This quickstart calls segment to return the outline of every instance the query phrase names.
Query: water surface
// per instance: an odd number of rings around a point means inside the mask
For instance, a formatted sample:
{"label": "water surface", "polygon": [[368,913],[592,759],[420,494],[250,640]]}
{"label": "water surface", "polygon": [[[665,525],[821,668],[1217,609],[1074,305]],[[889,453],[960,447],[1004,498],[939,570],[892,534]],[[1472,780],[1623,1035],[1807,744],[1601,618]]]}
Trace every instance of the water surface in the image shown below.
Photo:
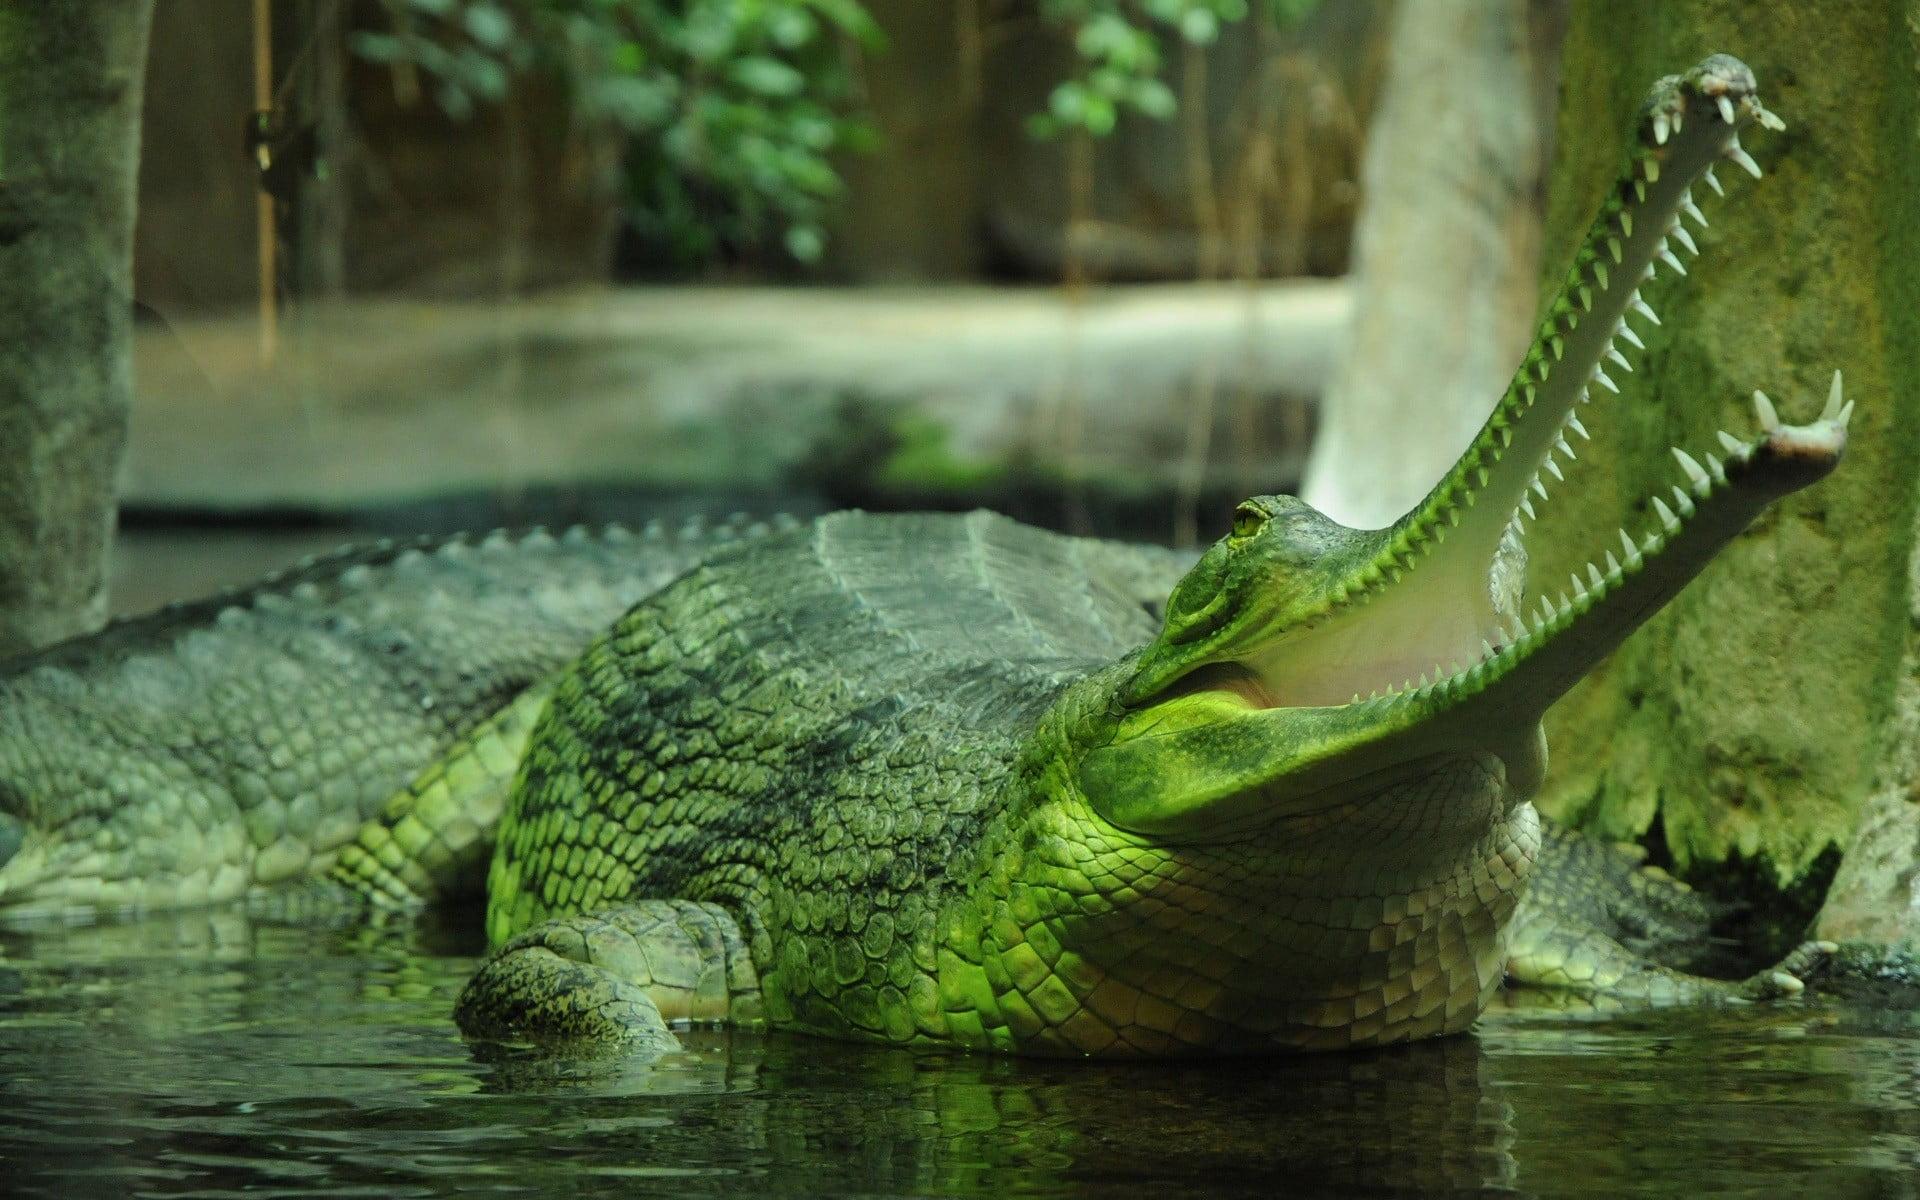
{"label": "water surface", "polygon": [[687,1053],[649,1064],[554,1063],[522,1050],[476,1048],[460,1040],[447,1013],[481,949],[477,929],[308,930],[258,925],[239,913],[195,914],[126,925],[0,934],[0,1195],[752,1195],[1423,1194],[1880,1196],[1911,1194],[1920,1182],[1920,1021],[1826,1002],[1624,1018],[1528,1011],[1494,1013],[1475,1035],[1369,1053],[1282,1060],[1116,1065],[921,1055],[788,1037],[692,1031]]}

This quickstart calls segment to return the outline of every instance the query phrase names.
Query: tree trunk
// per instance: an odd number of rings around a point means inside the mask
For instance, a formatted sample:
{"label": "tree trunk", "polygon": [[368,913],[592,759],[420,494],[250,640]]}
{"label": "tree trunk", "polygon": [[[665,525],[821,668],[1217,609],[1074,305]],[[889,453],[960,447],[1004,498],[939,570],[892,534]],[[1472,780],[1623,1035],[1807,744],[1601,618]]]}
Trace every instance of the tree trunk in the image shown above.
{"label": "tree trunk", "polygon": [[1368,528],[1384,526],[1419,502],[1476,434],[1529,342],[1538,298],[1543,112],[1558,25],[1558,0],[1488,0],[1472,3],[1409,0],[1398,7],[1390,44],[1388,81],[1370,132],[1364,172],[1365,204],[1356,231],[1356,304],[1346,352],[1321,406],[1322,422],[1302,487],[1303,498],[1342,523]]}
{"label": "tree trunk", "polygon": [[[1866,810],[1901,844],[1886,851],[1912,869],[1915,852],[1916,592],[1909,566],[1915,550],[1916,462],[1920,462],[1920,84],[1920,0],[1756,5],[1719,0],[1622,6],[1609,0],[1576,0],[1569,23],[1548,242],[1551,262],[1573,246],[1619,162],[1623,135],[1649,82],[1724,50],[1754,68],[1763,100],[1788,123],[1780,135],[1756,129],[1743,140],[1767,174],[1756,182],[1728,163],[1717,170],[1729,199],[1695,188],[1711,225],[1684,281],[1665,273],[1643,292],[1664,323],[1641,331],[1649,346],[1618,400],[1602,395],[1585,418],[1595,433],[1530,543],[1533,578],[1555,582],[1616,536],[1615,525],[1645,528],[1644,498],[1681,480],[1667,447],[1713,448],[1715,430],[1753,431],[1752,390],[1766,389],[1787,421],[1811,419],[1839,366],[1858,405],[1846,460],[1829,480],[1776,506],[1549,716],[1554,763],[1541,808],[1608,837],[1643,840],[1687,874],[1758,889],[1762,901],[1787,888],[1812,897]],[[1852,892],[1874,906],[1887,901],[1884,871]]]}
{"label": "tree trunk", "polygon": [[122,457],[130,395],[131,254],[141,94],[152,0],[0,3],[0,654],[18,652],[98,627],[106,613],[106,562],[114,525],[113,485]]}

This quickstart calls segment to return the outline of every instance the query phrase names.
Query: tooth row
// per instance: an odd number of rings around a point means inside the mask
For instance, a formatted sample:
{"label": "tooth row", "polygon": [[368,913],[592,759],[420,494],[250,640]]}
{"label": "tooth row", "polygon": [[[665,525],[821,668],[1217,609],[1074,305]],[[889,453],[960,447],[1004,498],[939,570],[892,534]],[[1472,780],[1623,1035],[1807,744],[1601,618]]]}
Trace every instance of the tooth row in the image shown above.
{"label": "tooth row", "polygon": [[[1596,288],[1605,291],[1614,279],[1610,267],[1624,261],[1624,240],[1632,236],[1634,217],[1629,205],[1620,207],[1597,240],[1584,247],[1562,294],[1549,311],[1541,334],[1506,403],[1521,413],[1532,406],[1553,365],[1565,356],[1565,337],[1594,306]],[[1549,494],[1540,474],[1562,483],[1566,476],[1554,456],[1556,451],[1572,461],[1577,457],[1566,433],[1570,429],[1584,439],[1592,437],[1574,412],[1570,412],[1502,535],[1523,547],[1526,520],[1538,521],[1535,499],[1546,503]],[[1699,244],[1681,221],[1683,216],[1705,230],[1708,220],[1686,188],[1642,278],[1654,279],[1658,262],[1684,277],[1687,268],[1673,246],[1698,256]],[[1620,389],[1604,368],[1608,364],[1629,373],[1634,369],[1617,342],[1645,351],[1645,342],[1622,316],[1577,400],[1589,404],[1595,385],[1617,395]],[[1696,495],[1703,496],[1726,477],[1721,460],[1708,453],[1706,466],[1676,447],[1675,452]],[[1660,179],[1660,156],[1649,153],[1637,156],[1630,182],[1636,200],[1646,201],[1647,187]],[[1652,118],[1655,143],[1662,146],[1683,128],[1684,104],[1672,111],[1657,111]],[[1695,509],[1691,499],[1677,486],[1674,490],[1679,517],[1658,497],[1654,503],[1663,527],[1670,533]],[[1391,583],[1429,547],[1417,545],[1397,551],[1381,574]],[[1739,144],[1737,132],[1721,155],[1758,179],[1761,169]],[[1636,289],[1629,294],[1626,311],[1658,327],[1661,319]],[[1478,486],[1488,483],[1488,466],[1513,442],[1510,426],[1496,429],[1500,440],[1490,459],[1476,466]],[[1767,128],[1784,128],[1778,118],[1747,97],[1740,106]],[[1737,127],[1740,113],[1725,95],[1713,98],[1723,121]],[[1777,428],[1778,419],[1763,395],[1755,394],[1763,430]],[[1826,419],[1846,419],[1853,406],[1832,399]],[[1730,456],[1750,452],[1730,435],[1720,435]],[[1717,196],[1725,193],[1710,165],[1701,175]],[[1630,538],[1621,531],[1631,567],[1641,560]],[[1445,514],[1445,524],[1458,525],[1463,505],[1453,505]],[[1588,565],[1590,588],[1599,590],[1603,578],[1596,566]],[[1572,581],[1577,601],[1590,594],[1576,574]],[[1445,526],[1437,521],[1430,536],[1437,543]],[[1543,598],[1543,615],[1551,621],[1551,602]],[[1450,672],[1436,669],[1434,682],[1447,678]],[[1658,538],[1649,533],[1646,545],[1657,546]],[[1374,590],[1369,583],[1360,597],[1364,600]],[[1477,489],[1468,490],[1465,503],[1471,503]],[[1523,630],[1513,630],[1508,640],[1517,640]],[[1619,568],[1609,551],[1609,568]],[[1423,674],[1418,686],[1428,686]]]}
{"label": "tooth row", "polygon": [[[1604,571],[1592,560],[1569,576],[1568,587],[1552,599],[1542,594],[1523,620],[1508,620],[1500,631],[1501,645],[1482,637],[1480,658],[1467,673],[1490,662],[1529,637],[1541,635],[1564,618],[1585,610],[1620,584],[1626,575],[1643,567],[1648,557],[1658,553],[1697,511],[1695,497],[1706,498],[1716,486],[1728,483],[1723,459],[1709,452],[1698,458],[1677,446],[1670,450],[1686,477],[1692,492],[1679,486],[1672,487],[1672,505],[1656,494],[1649,501],[1661,527],[1658,532],[1650,531],[1637,543],[1624,527],[1616,530],[1620,548],[1603,551]],[[1843,399],[1838,371],[1821,419],[1846,422],[1854,405]],[[1730,460],[1741,462],[1749,460],[1755,447],[1723,431],[1717,435]],[[1770,432],[1779,427],[1777,414],[1763,393],[1755,393],[1755,405],[1763,429]],[[1425,674],[1417,682],[1410,680],[1402,691],[1424,689],[1429,685]],[[1458,671],[1441,671],[1433,675],[1435,685]]]}

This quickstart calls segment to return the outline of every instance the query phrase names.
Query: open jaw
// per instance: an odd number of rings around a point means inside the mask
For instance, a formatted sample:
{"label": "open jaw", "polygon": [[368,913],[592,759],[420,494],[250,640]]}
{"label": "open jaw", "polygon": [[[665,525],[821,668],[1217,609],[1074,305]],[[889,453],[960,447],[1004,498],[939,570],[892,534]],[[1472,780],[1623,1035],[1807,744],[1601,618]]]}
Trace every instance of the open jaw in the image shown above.
{"label": "open jaw", "polygon": [[[1134,710],[1111,748],[1089,756],[1087,785],[1105,794],[1107,814],[1120,825],[1164,832],[1229,824],[1317,796],[1334,786],[1436,753],[1533,741],[1540,713],[1675,594],[1770,502],[1827,474],[1843,453],[1851,405],[1843,403],[1837,374],[1827,408],[1808,426],[1784,426],[1765,397],[1756,394],[1760,434],[1745,441],[1723,432],[1715,451],[1674,450],[1680,476],[1670,494],[1646,498],[1652,527],[1602,547],[1563,587],[1515,603],[1501,572],[1515,573],[1535,504],[1565,480],[1584,405],[1617,390],[1607,371],[1631,369],[1617,340],[1639,346],[1626,316],[1657,320],[1637,292],[1661,262],[1685,274],[1674,248],[1696,249],[1680,218],[1705,223],[1689,191],[1722,158],[1760,174],[1736,140],[1745,123],[1781,126],[1758,102],[1751,72],[1736,60],[1714,55],[1685,75],[1660,81],[1642,110],[1627,169],[1602,208],[1516,377],[1474,442],[1421,504],[1386,530],[1342,532],[1348,546],[1315,603],[1271,621],[1254,620],[1182,653],[1173,629],[1150,649],[1128,700]],[[1143,780],[1144,761],[1126,762],[1148,746],[1164,762],[1181,763],[1181,795]]]}

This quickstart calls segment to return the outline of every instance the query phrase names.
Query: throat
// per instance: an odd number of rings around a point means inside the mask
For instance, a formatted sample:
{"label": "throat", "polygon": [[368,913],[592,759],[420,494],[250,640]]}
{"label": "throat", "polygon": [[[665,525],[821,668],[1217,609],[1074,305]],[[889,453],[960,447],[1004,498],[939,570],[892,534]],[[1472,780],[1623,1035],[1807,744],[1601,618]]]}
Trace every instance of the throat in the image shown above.
{"label": "throat", "polygon": [[[1505,762],[1489,753],[1433,758],[1307,818],[1290,819],[1230,843],[1199,846],[1090,845],[1086,838],[1044,838],[996,912],[1038,914],[1033,922],[985,929],[986,979],[1007,979],[1011,989],[994,1001],[1017,1028],[1040,995],[1055,1007],[1019,1048],[1031,1053],[1149,1056],[1276,1052],[1371,1045],[1465,1030],[1501,984],[1509,923],[1537,846],[1538,826],[1531,806],[1513,799]],[[1040,976],[1032,949],[1051,951],[1053,966]],[[1067,852],[1074,845],[1096,852],[1091,864]]]}

